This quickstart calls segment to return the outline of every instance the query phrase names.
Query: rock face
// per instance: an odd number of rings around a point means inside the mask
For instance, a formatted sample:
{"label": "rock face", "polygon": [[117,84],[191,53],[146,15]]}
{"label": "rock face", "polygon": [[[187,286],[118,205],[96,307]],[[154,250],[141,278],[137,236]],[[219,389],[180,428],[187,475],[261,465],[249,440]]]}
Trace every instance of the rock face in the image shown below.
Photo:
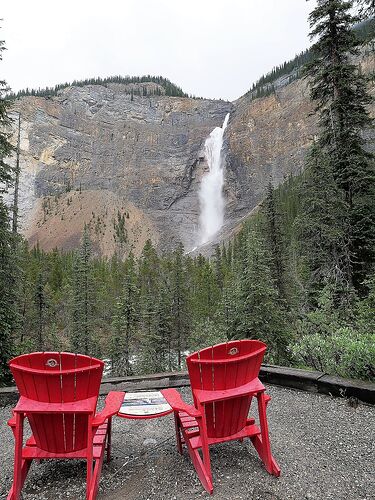
{"label": "rock face", "polygon": [[[101,255],[126,254],[131,248],[137,255],[150,237],[159,249],[170,249],[180,240],[188,251],[196,245],[199,215],[198,191],[201,177],[207,167],[203,151],[204,141],[215,126],[222,126],[226,113],[230,113],[229,123],[224,135],[224,151],[226,160],[225,187],[226,207],[225,224],[216,241],[230,237],[234,228],[258,205],[270,180],[277,186],[287,175],[298,173],[303,167],[304,156],[316,132],[316,125],[306,81],[298,80],[288,84],[286,79],[284,84],[276,85],[276,94],[253,100],[247,95],[233,102],[160,96],[131,96],[125,85],[115,84],[65,88],[54,98],[24,97],[15,102],[14,115],[21,114],[20,148],[21,152],[20,206],[22,230],[32,245],[37,243],[47,251],[55,247],[70,249],[78,246],[85,223],[89,228],[96,252]],[[363,55],[362,64],[366,72],[375,71],[374,53]],[[13,131],[13,142],[17,142],[17,131]],[[370,143],[374,137],[369,133],[367,137]]]}
{"label": "rock face", "polygon": [[305,154],[316,130],[315,120],[311,114],[313,110],[312,104],[309,100],[306,82],[298,80],[279,89],[272,95],[251,101],[249,97],[244,96],[236,102],[226,136],[227,160],[227,212],[233,212],[234,217],[246,215],[263,198],[265,186],[271,181],[274,185],[278,185],[287,175],[295,174],[301,170]]}
{"label": "rock face", "polygon": [[[234,102],[234,109],[225,135],[226,163],[227,227],[233,225],[242,217],[248,214],[263,198],[265,187],[270,181],[276,186],[282,182],[286,176],[299,173],[303,168],[306,152],[317,132],[317,126],[313,103],[309,100],[309,88],[306,80],[296,80],[288,84],[284,77],[284,82],[277,82],[275,94],[259,99],[251,100],[249,96],[244,96]],[[375,73],[375,55],[373,51],[363,50],[361,57],[361,65],[364,73]],[[374,149],[375,130],[366,133],[366,138],[369,148]],[[375,104],[374,102],[368,111],[375,117]],[[375,87],[373,79],[369,91],[375,96]]]}
{"label": "rock face", "polygon": [[[137,254],[149,236],[160,248],[170,248],[180,241],[188,248],[194,245],[199,215],[197,188],[205,166],[202,149],[205,139],[214,127],[221,126],[226,114],[234,107],[229,102],[158,96],[131,96],[118,84],[111,84],[106,87],[97,85],[67,88],[54,98],[27,97],[20,99],[14,107],[14,114],[21,113],[21,171],[20,204],[23,231],[33,245],[38,241],[41,247],[48,250],[56,246],[66,249],[74,248],[79,242],[84,225],[88,224],[98,253],[109,255],[116,251],[123,253],[133,249]],[[13,142],[18,134],[15,130]]]}

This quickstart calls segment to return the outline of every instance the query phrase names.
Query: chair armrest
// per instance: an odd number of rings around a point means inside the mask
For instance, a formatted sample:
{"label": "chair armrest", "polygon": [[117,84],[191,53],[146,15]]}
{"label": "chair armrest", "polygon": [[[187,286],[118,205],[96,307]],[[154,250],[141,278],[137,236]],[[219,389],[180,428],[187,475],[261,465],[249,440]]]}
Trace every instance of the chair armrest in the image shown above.
{"label": "chair armrest", "polygon": [[118,413],[123,402],[125,394],[125,392],[112,391],[108,393],[105,402],[105,406],[102,411],[97,414],[94,418],[92,422],[93,428],[101,425],[109,418]]}
{"label": "chair armrest", "polygon": [[49,414],[72,413],[93,414],[95,411],[97,401],[97,397],[93,397],[77,401],[69,402],[65,403],[61,402],[55,403],[45,402],[41,402],[34,400],[32,400],[24,396],[21,396],[13,411],[15,413],[42,413]]}
{"label": "chair armrest", "polygon": [[250,382],[241,386],[235,388],[222,390],[202,390],[198,389],[194,390],[194,395],[199,402],[203,404],[207,403],[211,403],[215,401],[220,401],[248,395],[250,396],[265,391],[265,388],[258,378],[256,378]]}
{"label": "chair armrest", "polygon": [[202,416],[200,411],[196,409],[194,405],[190,405],[183,401],[180,394],[176,389],[171,388],[169,389],[165,389],[160,391],[174,411],[182,411],[193,417],[198,418]]}

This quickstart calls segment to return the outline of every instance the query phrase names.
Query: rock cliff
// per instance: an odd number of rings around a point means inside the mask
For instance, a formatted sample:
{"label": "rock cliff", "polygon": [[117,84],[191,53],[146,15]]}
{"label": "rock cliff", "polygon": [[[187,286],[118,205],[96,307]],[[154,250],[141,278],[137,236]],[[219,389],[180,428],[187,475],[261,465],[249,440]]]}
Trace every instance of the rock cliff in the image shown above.
{"label": "rock cliff", "polygon": [[[96,252],[103,255],[125,254],[131,249],[138,254],[148,237],[161,249],[171,248],[180,240],[188,251],[196,245],[199,214],[198,190],[201,177],[207,167],[203,152],[205,139],[214,127],[222,125],[225,115],[230,111],[230,120],[224,136],[226,217],[224,229],[215,241],[229,237],[234,227],[259,204],[270,179],[277,186],[288,174],[299,172],[303,167],[303,159],[317,129],[306,81],[285,79],[271,96],[255,99],[247,94],[233,103],[221,101],[152,95],[144,96],[129,94],[129,89],[123,84],[92,85],[65,88],[55,97],[24,97],[16,101],[13,110],[14,117],[21,113],[20,147],[21,153],[20,206],[22,230],[31,243],[48,250],[57,246],[66,250],[78,246],[85,223],[89,228]],[[375,71],[374,52],[363,54],[362,65],[366,72]],[[18,131],[14,130],[13,140],[16,144]],[[368,133],[369,142],[373,141],[373,134]]]}
{"label": "rock cliff", "polygon": [[[18,100],[13,109],[14,116],[21,114],[21,162],[20,197],[21,227],[32,245],[38,241],[42,249],[49,250],[57,246],[64,249],[74,248],[79,242],[84,225],[88,225],[98,253],[109,255],[115,251],[125,254],[131,247],[137,254],[149,236],[161,249],[173,247],[180,240],[188,248],[194,245],[199,215],[197,188],[205,166],[202,149],[205,139],[214,127],[221,125],[226,115],[234,106],[229,102],[161,96],[139,96],[129,94],[122,84],[110,84],[106,86],[93,85],[63,89],[57,97],[45,98],[28,96]],[[12,142],[18,140],[16,130]]]}
{"label": "rock cliff", "polygon": [[[281,82],[275,82],[275,92],[269,96],[252,100],[250,95],[246,95],[234,102],[234,109],[226,133],[226,168],[227,212],[230,216],[227,223],[245,215],[263,199],[265,187],[270,180],[276,187],[287,175],[299,173],[303,167],[306,152],[317,132],[317,126],[313,103],[309,100],[309,89],[306,79],[299,79],[287,84],[288,78],[283,78]],[[363,49],[360,59],[363,73],[375,73],[375,56],[374,49]],[[374,149],[375,131],[369,131],[366,136],[369,147]],[[375,86],[373,78],[369,91],[375,96]],[[368,111],[375,117],[375,102]]]}

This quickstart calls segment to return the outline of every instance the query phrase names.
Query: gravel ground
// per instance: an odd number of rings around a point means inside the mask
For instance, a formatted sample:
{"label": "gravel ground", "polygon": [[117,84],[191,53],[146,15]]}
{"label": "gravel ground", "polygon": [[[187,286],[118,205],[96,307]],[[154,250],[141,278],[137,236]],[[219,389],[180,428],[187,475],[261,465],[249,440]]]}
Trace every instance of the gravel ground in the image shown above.
{"label": "gravel ground", "polygon": [[[210,449],[214,483],[214,495],[217,499],[304,500],[373,500],[375,496],[375,408],[361,404],[356,408],[349,406],[346,400],[277,387],[269,385],[268,392],[272,397],[268,413],[273,453],[281,468],[281,478],[275,478],[266,472],[250,442],[237,442],[225,443]],[[109,465],[104,464],[101,479],[98,500],[191,499],[210,496],[202,489],[186,451],[181,457],[175,449],[173,421],[171,415],[160,419],[141,421],[114,418],[113,459]],[[85,499],[85,463],[75,461],[45,461],[39,464],[33,464],[23,490],[23,500],[65,499]],[[11,431],[6,427],[6,420],[10,417],[11,407],[0,408],[0,499],[5,498],[11,483],[13,443]],[[188,398],[189,390],[184,388],[181,392]]]}

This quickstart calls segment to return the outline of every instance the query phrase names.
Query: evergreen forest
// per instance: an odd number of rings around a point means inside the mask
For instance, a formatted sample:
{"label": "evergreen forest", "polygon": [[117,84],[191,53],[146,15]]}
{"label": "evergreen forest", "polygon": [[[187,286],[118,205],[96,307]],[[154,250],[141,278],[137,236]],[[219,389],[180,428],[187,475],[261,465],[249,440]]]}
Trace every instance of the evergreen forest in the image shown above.
{"label": "evergreen forest", "polygon": [[[121,84],[126,85],[135,84],[128,88],[124,88],[123,92],[132,96],[137,95],[137,96],[164,95],[175,97],[189,97],[182,89],[168,79],[161,76],[146,75],[141,77],[135,76],[122,76],[118,75],[105,78],[98,77],[81,80],[75,80],[70,83],[67,82],[50,87],[35,89],[28,88],[21,90],[16,93],[8,92],[7,98],[11,100],[26,96],[49,97],[56,96],[62,90],[71,86],[80,87],[91,85],[99,85],[107,87],[110,84]],[[141,84],[154,83],[160,86],[154,89]],[[195,96],[190,96],[192,98]]]}
{"label": "evergreen forest", "polygon": [[[6,130],[11,103],[6,83],[0,81],[0,188],[0,384],[10,383],[7,361],[16,354],[34,350],[63,350],[87,353],[107,360],[113,375],[149,373],[184,369],[184,356],[188,352],[229,339],[256,338],[268,344],[266,363],[309,368],[350,378],[375,380],[375,163],[371,146],[365,140],[366,132],[373,124],[367,108],[372,99],[368,88],[374,76],[364,76],[353,58],[363,47],[364,41],[352,27],[374,15],[374,1],[319,0],[309,18],[313,44],[307,58],[303,58],[303,77],[308,79],[320,128],[298,176],[286,178],[283,184],[274,189],[271,179],[263,201],[254,215],[248,218],[237,235],[228,243],[217,246],[212,257],[185,254],[182,244],[167,254],[158,253],[151,241],[147,241],[140,256],[128,255],[124,261],[115,255],[110,259],[94,257],[89,228],[85,226],[80,248],[67,254],[57,250],[46,254],[37,247],[29,248],[12,221],[18,214],[5,206],[3,195],[17,177],[17,169],[7,162],[12,150]],[[366,33],[366,46],[375,33],[371,30]],[[359,4],[358,16],[353,13],[353,3]]]}

